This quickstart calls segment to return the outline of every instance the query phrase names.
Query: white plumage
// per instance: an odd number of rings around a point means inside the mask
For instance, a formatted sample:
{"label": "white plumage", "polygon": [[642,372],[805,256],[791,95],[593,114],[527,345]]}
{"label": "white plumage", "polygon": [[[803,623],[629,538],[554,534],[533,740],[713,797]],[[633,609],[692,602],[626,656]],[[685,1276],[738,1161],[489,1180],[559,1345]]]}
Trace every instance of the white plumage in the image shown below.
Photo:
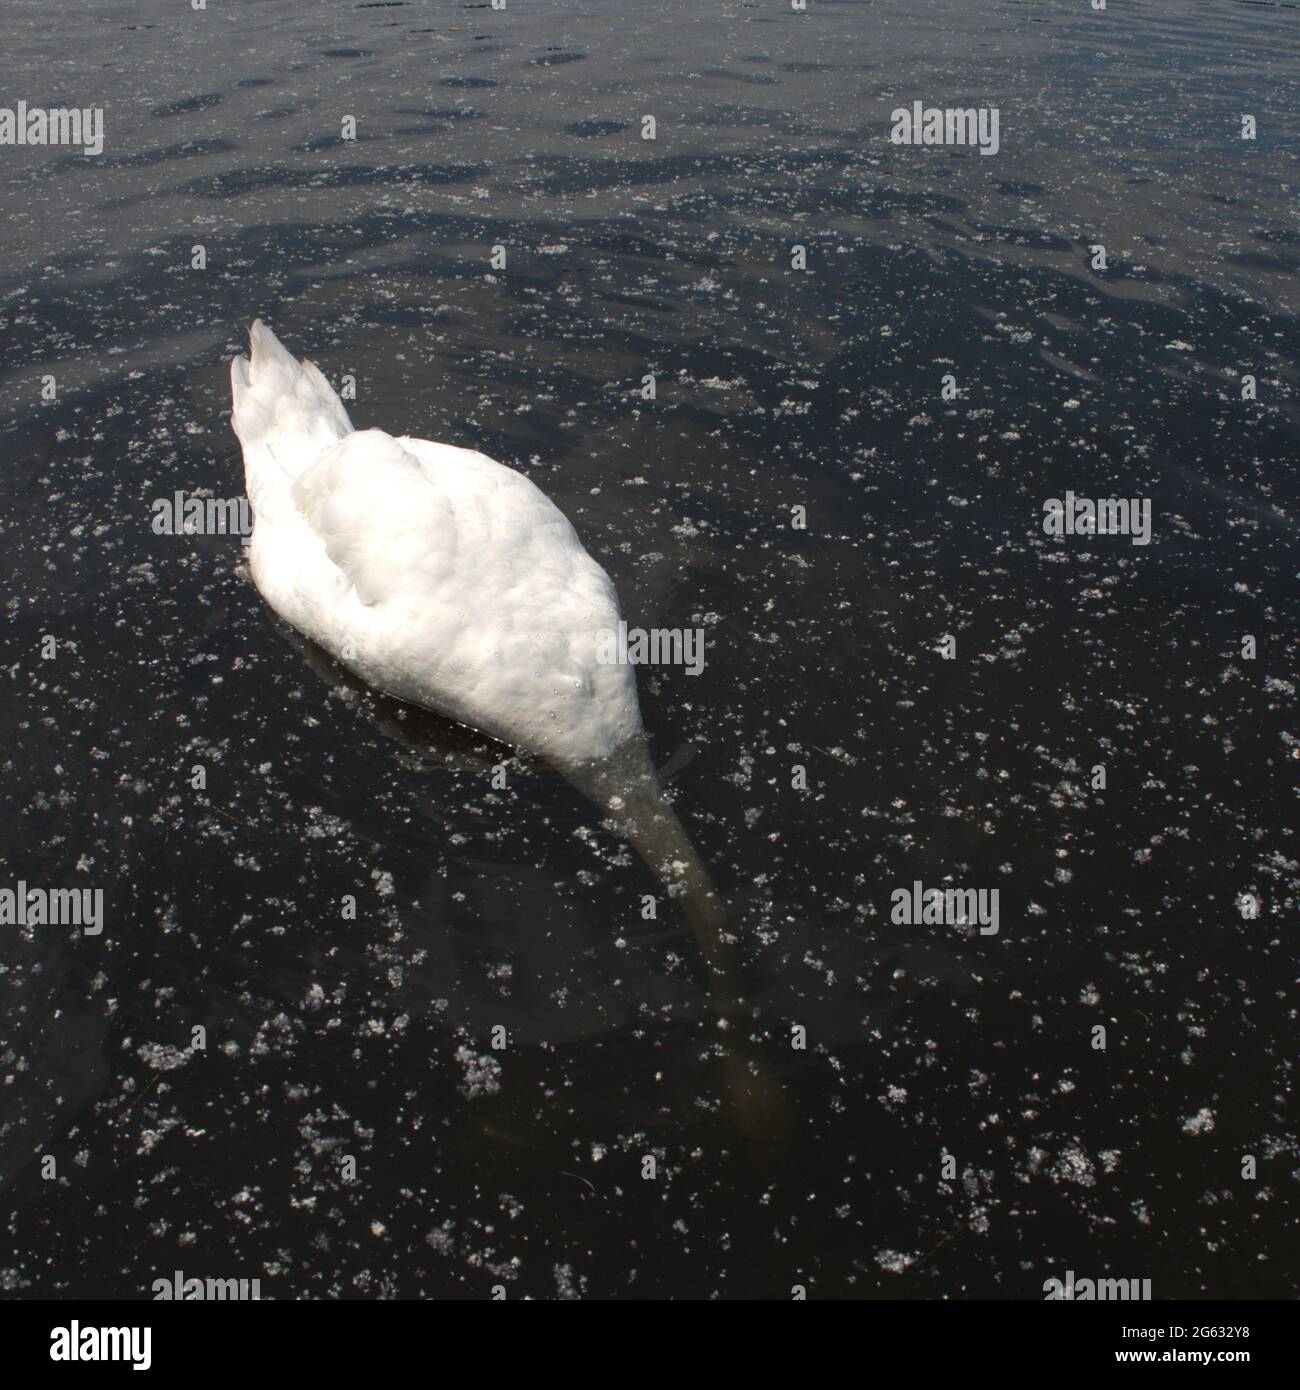
{"label": "white plumage", "polygon": [[599,634],[617,627],[621,613],[612,581],[584,549],[570,522],[530,480],[478,452],[374,430],[355,431],[339,398],[311,362],[297,363],[260,321],[251,328],[252,359],[232,363],[233,425],[243,447],[247,488],[255,522],[248,558],[254,583],[274,610],[373,686],[401,699],[426,706],[547,759],[581,784],[602,760],[643,736],[633,667],[597,662]]}

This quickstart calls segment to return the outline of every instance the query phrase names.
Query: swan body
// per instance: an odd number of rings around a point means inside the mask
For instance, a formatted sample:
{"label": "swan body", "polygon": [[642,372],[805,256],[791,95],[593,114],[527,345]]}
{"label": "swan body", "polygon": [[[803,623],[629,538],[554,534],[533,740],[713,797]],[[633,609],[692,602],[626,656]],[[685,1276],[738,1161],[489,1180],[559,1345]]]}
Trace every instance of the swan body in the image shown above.
{"label": "swan body", "polygon": [[644,738],[633,667],[597,661],[600,633],[617,628],[621,613],[614,586],[559,509],[527,478],[479,452],[371,429],[355,431],[341,401],[313,363],[296,361],[260,320],[251,329],[252,358],[232,362],[233,427],[241,442],[254,526],[247,559],[255,585],[275,612],[371,685],[537,754],[579,780],[622,748]]}

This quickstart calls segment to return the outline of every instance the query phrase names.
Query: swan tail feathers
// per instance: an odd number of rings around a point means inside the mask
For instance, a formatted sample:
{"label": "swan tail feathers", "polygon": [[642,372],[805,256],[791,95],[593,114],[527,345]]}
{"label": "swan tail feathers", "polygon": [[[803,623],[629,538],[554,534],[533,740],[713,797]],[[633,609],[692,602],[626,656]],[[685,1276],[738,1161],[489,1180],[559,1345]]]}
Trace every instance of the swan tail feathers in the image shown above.
{"label": "swan tail feathers", "polygon": [[340,398],[314,363],[296,361],[260,319],[250,329],[251,358],[236,357],[231,365],[233,411],[232,424],[248,459],[248,452],[266,446],[280,466],[295,476],[326,447],[353,432],[353,425]]}

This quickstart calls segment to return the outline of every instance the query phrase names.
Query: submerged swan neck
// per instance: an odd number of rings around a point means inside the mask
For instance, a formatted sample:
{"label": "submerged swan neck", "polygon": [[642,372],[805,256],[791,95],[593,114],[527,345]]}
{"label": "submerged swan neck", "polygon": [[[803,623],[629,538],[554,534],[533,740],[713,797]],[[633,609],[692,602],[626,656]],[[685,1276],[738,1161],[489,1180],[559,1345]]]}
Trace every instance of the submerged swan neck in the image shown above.
{"label": "submerged swan neck", "polygon": [[705,864],[670,804],[665,800],[643,737],[627,741],[609,759],[566,774],[575,785],[617,823],[622,833],[686,916],[709,972],[709,996],[715,1012],[720,1018],[732,1018],[740,1009],[740,988],[730,948],[725,911]]}
{"label": "submerged swan neck", "polygon": [[706,967],[709,1001],[716,1023],[727,1096],[738,1126],[748,1141],[766,1144],[786,1133],[789,1121],[781,1082],[767,1066],[750,1030],[751,1014],[744,999],[733,939],[728,930],[724,909],[705,865],[669,803],[664,799],[643,735],[628,741],[601,763],[562,769],[570,781],[611,818],[686,916]]}

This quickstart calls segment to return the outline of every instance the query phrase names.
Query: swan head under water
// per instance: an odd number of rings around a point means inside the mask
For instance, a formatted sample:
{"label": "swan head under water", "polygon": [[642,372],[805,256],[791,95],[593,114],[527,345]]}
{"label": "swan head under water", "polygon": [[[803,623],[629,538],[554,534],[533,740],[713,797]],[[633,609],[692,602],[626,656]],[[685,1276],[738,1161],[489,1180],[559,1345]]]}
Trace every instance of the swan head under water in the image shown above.
{"label": "swan head under water", "polygon": [[[478,452],[374,429],[356,430],[339,398],[313,363],[296,361],[260,320],[250,331],[251,357],[232,361],[233,427],[242,447],[247,492],[255,521],[247,556],[253,581],[274,612],[365,683],[394,698],[430,709],[536,756],[553,766],[616,823],[689,920],[707,967],[711,1002],[724,1029],[739,1017],[741,996],[722,905],[706,867],[662,792],[647,745],[632,665],[602,659],[622,617],[613,582],[583,546],[571,523],[528,478]],[[746,1128],[766,1125],[772,1084],[760,1081],[757,1059],[734,1039],[726,1051],[733,1096]]]}

